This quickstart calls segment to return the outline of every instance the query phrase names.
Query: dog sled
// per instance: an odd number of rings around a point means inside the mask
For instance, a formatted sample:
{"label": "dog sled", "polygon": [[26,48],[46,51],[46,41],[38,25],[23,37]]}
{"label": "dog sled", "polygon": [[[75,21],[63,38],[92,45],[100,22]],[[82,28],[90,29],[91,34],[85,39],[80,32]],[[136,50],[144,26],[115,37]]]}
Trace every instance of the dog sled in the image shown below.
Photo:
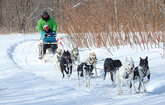
{"label": "dog sled", "polygon": [[[57,45],[58,47],[58,43],[56,42],[52,42],[54,43],[48,42],[50,43],[41,43],[41,47],[39,48],[40,52],[38,52],[42,55],[39,55],[39,59],[42,59],[44,55],[44,45],[47,45],[52,46]],[[54,53],[51,48],[49,48],[48,53],[51,52],[53,52],[54,55],[55,51]],[[47,54],[46,52],[45,54]],[[56,47],[56,49],[57,49],[57,48]]]}
{"label": "dog sled", "polygon": [[52,53],[55,54],[56,52],[57,46],[58,48],[58,43],[56,39],[56,33],[55,35],[51,33],[52,34],[48,34],[45,36],[46,35],[41,35],[40,42],[38,46],[39,48],[39,59],[43,59],[44,55],[48,53]]}

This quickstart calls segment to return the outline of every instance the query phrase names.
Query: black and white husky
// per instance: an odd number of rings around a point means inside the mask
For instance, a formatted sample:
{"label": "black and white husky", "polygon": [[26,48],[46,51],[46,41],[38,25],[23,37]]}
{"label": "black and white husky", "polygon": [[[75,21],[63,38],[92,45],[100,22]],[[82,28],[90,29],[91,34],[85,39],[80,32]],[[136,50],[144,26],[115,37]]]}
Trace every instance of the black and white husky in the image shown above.
{"label": "black and white husky", "polygon": [[126,84],[127,87],[129,92],[130,92],[131,95],[131,89],[128,83],[127,79],[129,79],[131,82],[133,86],[135,93],[137,93],[134,83],[133,79],[134,73],[133,71],[134,65],[133,59],[131,57],[130,59],[126,58],[126,62],[119,68],[119,71],[118,69],[116,73],[116,77],[118,84],[118,94],[122,94],[123,93],[122,90],[122,83]]}
{"label": "black and white husky", "polygon": [[68,51],[64,51],[61,58],[60,63],[60,68],[64,79],[64,71],[68,76],[69,77],[72,73],[72,62],[70,56],[70,52]]}
{"label": "black and white husky", "polygon": [[[90,77],[92,73],[93,69],[93,65],[87,64],[89,63],[83,62],[85,63],[82,63],[78,66],[77,71],[78,75],[79,87],[80,85],[80,78],[83,77],[83,80],[86,87],[90,87]],[[88,83],[87,81],[88,78]]]}
{"label": "black and white husky", "polygon": [[80,61],[80,57],[78,47],[77,47],[73,48],[73,49],[71,53],[72,66],[73,70],[76,70],[78,65],[79,65]]}
{"label": "black and white husky", "polygon": [[[134,80],[138,79],[139,80],[139,84],[138,91],[140,92],[141,85],[143,87],[144,91],[145,92],[146,92],[146,88],[145,88],[144,84],[149,82],[150,80],[150,72],[148,64],[148,57],[147,57],[144,59],[143,60],[140,56],[140,61],[139,66],[137,66],[134,70],[134,79],[133,77]],[[147,77],[148,80],[144,82],[144,78]],[[133,84],[130,84],[130,88],[132,85]]]}
{"label": "black and white husky", "polygon": [[107,71],[108,72],[110,72],[112,84],[114,85],[114,82],[116,81],[114,81],[116,73],[116,72],[122,65],[121,61],[119,60],[114,60],[111,58],[106,58],[104,62],[104,74],[105,72],[104,77],[104,81],[106,78]]}

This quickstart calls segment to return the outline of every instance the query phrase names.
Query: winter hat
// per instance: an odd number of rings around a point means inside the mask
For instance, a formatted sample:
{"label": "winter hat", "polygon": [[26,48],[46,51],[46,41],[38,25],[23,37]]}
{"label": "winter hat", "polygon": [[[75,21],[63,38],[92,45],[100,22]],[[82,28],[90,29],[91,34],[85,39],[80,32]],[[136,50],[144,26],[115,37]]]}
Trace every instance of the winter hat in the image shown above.
{"label": "winter hat", "polygon": [[49,20],[49,16],[47,11],[44,11],[42,16],[43,20],[47,22]]}
{"label": "winter hat", "polygon": [[48,13],[49,12],[45,11],[43,12],[43,16],[48,15]]}

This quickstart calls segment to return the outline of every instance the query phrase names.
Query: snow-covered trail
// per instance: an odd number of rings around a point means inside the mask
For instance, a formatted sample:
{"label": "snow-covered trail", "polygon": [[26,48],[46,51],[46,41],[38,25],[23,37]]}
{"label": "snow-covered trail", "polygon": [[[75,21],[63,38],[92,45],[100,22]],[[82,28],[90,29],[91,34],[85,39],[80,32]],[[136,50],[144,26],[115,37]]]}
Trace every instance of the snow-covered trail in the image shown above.
{"label": "snow-covered trail", "polygon": [[[137,94],[129,95],[125,86],[123,89],[125,95],[117,96],[117,88],[111,86],[111,81],[107,78],[104,82],[102,77],[103,69],[98,70],[100,77],[95,78],[95,77],[91,79],[91,88],[85,88],[81,82],[81,86],[78,86],[77,74],[76,71],[73,71],[73,75],[69,78],[67,77],[63,79],[60,71],[55,68],[53,63],[45,63],[38,59],[38,43],[39,35],[35,35],[12,35],[0,36],[1,39],[5,39],[0,42],[0,45],[4,45],[0,49],[1,52],[0,57],[0,101],[0,105],[72,105],[70,104],[79,105],[94,105],[127,104],[148,104],[164,104],[165,92],[165,69],[164,71],[165,64],[165,60],[161,59],[159,52],[162,50],[156,48],[149,51],[142,51],[139,49],[132,49],[128,46],[127,46],[113,52],[113,56],[108,55],[104,48],[92,48],[91,50],[87,49],[80,49],[80,53],[81,61],[85,61],[89,54],[89,52],[95,52],[99,60],[109,57],[115,59],[119,59],[123,62],[126,56],[130,56],[133,57],[136,67],[139,62],[139,57],[143,57],[143,58],[147,55],[149,58],[149,64],[151,72],[151,81],[146,86],[148,93]],[[98,62],[97,67],[99,68],[103,68],[103,62]]]}

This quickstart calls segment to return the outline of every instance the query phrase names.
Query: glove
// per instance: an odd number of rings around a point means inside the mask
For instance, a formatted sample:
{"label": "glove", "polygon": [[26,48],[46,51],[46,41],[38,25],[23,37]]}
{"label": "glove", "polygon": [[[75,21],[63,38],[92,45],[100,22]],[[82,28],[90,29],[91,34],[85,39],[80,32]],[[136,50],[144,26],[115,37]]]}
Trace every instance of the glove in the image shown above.
{"label": "glove", "polygon": [[51,34],[51,36],[56,36],[56,33],[53,31]]}
{"label": "glove", "polygon": [[44,37],[47,37],[47,34],[45,34]]}
{"label": "glove", "polygon": [[53,32],[52,34],[51,32],[51,36],[54,36]]}

